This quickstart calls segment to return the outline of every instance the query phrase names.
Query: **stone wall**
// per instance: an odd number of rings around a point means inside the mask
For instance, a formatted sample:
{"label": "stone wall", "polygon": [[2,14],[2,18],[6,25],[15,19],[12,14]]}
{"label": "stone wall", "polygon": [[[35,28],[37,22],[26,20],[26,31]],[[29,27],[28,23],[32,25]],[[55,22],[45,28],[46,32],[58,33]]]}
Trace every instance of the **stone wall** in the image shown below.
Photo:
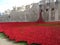
{"label": "stone wall", "polygon": [[[27,5],[25,6],[25,10],[23,11],[16,10],[12,10],[11,9],[10,14],[7,14],[0,16],[0,22],[30,22],[38,20],[39,12],[39,7],[38,3],[32,3],[34,4]],[[22,6],[22,8],[23,8],[23,7]]]}

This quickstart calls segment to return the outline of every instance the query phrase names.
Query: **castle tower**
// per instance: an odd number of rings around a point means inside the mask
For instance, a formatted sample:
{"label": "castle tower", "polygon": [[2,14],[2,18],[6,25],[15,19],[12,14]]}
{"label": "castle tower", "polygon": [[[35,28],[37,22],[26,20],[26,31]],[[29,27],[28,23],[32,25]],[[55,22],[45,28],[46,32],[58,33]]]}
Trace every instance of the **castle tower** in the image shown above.
{"label": "castle tower", "polygon": [[58,9],[58,19],[60,22],[60,0],[56,0],[56,2],[57,6],[56,6]]}
{"label": "castle tower", "polygon": [[[46,22],[50,22],[59,21],[60,17],[60,0],[41,0],[40,4],[39,5],[40,9],[39,10],[40,14],[39,19],[40,21],[43,20]],[[57,4],[57,2],[58,2],[58,3]]]}

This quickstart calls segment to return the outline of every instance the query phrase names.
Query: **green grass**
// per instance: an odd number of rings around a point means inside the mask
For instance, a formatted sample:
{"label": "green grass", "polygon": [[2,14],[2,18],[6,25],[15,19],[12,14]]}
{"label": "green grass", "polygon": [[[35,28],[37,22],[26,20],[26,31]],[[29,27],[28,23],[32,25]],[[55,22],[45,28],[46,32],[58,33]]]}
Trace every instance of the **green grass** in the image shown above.
{"label": "green grass", "polygon": [[3,34],[5,33],[0,33],[0,38],[4,38],[7,37]]}
{"label": "green grass", "polygon": [[[2,39],[7,39],[7,41],[12,42],[14,43],[14,41],[11,41],[7,38],[5,37],[7,36],[3,33],[0,33],[0,38]],[[27,42],[21,41],[19,42],[16,43],[16,41],[15,44],[26,45],[28,45]]]}

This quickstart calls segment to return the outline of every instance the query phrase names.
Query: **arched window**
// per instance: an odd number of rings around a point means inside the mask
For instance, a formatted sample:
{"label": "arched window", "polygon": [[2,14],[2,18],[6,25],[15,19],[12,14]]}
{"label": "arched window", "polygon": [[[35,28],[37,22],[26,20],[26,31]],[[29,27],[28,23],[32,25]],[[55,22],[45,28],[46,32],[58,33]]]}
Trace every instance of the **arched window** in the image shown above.
{"label": "arched window", "polygon": [[53,7],[51,10],[51,20],[55,20],[55,9]]}
{"label": "arched window", "polygon": [[52,8],[51,11],[54,11],[54,8]]}
{"label": "arched window", "polygon": [[47,8],[48,9],[44,9],[46,10],[45,13],[45,21],[49,21],[49,9]]}
{"label": "arched window", "polygon": [[48,11],[48,9],[45,10]]}

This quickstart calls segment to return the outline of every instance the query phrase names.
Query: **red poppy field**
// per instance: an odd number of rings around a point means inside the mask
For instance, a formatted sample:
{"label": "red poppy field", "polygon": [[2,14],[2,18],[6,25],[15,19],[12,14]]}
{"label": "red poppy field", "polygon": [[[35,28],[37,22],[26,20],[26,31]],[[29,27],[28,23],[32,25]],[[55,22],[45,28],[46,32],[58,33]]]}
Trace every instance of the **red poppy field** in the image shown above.
{"label": "red poppy field", "polygon": [[5,23],[0,23],[0,32],[4,33],[7,37],[8,36],[9,39],[12,40],[17,41],[15,42],[23,41],[27,41],[29,43],[27,44],[36,43],[44,45],[60,45],[60,22],[50,22],[40,23],[32,22],[34,23],[30,22],[7,22]]}

